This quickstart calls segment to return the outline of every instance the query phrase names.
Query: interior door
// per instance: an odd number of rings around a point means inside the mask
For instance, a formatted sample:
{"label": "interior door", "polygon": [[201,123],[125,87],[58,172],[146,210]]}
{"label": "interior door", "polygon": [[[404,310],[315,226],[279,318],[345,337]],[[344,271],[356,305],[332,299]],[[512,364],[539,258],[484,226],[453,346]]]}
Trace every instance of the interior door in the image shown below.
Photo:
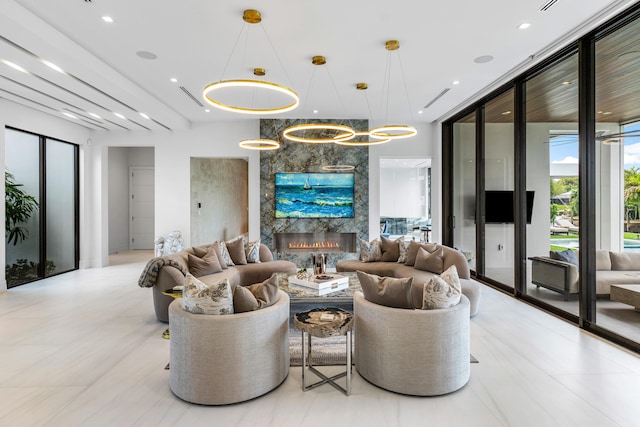
{"label": "interior door", "polygon": [[130,173],[130,248],[135,250],[140,249],[154,249],[154,211],[155,207],[154,184],[154,168],[150,167],[131,167]]}

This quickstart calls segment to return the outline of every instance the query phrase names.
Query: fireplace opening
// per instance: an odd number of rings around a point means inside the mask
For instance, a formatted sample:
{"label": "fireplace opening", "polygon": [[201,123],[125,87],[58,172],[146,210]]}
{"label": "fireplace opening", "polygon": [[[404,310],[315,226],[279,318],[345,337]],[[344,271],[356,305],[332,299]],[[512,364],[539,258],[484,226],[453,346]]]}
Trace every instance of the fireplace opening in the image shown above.
{"label": "fireplace opening", "polygon": [[274,233],[275,248],[277,253],[343,253],[356,252],[356,233],[322,232],[316,233]]}

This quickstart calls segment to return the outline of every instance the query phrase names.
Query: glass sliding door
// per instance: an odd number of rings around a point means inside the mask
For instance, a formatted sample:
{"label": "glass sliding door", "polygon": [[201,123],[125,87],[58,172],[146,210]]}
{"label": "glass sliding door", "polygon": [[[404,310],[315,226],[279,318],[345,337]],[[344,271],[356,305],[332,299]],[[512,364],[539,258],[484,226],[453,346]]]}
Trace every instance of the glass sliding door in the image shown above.
{"label": "glass sliding door", "polygon": [[484,242],[484,276],[513,288],[514,284],[514,215],[513,208],[514,174],[514,125],[513,121],[514,99],[514,93],[513,89],[500,96],[486,103],[484,115],[484,166],[485,210],[484,219],[485,223]]}
{"label": "glass sliding door", "polygon": [[45,271],[45,276],[77,269],[76,239],[77,233],[76,198],[77,190],[76,146],[71,144],[50,139],[46,139],[46,160],[45,164],[46,178],[46,241],[47,267]]}
{"label": "glass sliding door", "polygon": [[476,192],[476,117],[475,112],[453,123],[453,189],[452,193],[453,201],[453,218],[454,236],[453,246],[463,251],[469,261],[471,270],[476,270],[476,220],[475,216]]}
{"label": "glass sliding door", "polygon": [[8,288],[78,268],[79,253],[78,224],[78,149],[76,145],[12,129],[5,130],[7,208],[5,212],[5,218],[7,222],[6,235],[6,277]]}
{"label": "glass sliding door", "polygon": [[596,197],[597,210],[595,214],[596,232],[596,316],[593,323],[618,335],[636,342],[640,342],[640,315],[633,300],[640,294],[640,179],[640,106],[637,101],[640,97],[640,20],[636,19],[595,42],[596,110]]}
{"label": "glass sliding door", "polygon": [[36,135],[7,129],[5,136],[5,174],[6,206],[5,215],[6,225],[5,229],[6,265],[5,275],[8,288],[42,278],[43,274],[40,267],[41,242],[40,235],[41,198],[40,185],[40,138]]}
{"label": "glass sliding door", "polygon": [[527,192],[532,194],[531,219],[527,226],[527,295],[567,312],[578,315],[579,311],[578,245],[579,231],[578,159],[579,155],[578,122],[578,55],[574,52],[526,81],[526,178]]}

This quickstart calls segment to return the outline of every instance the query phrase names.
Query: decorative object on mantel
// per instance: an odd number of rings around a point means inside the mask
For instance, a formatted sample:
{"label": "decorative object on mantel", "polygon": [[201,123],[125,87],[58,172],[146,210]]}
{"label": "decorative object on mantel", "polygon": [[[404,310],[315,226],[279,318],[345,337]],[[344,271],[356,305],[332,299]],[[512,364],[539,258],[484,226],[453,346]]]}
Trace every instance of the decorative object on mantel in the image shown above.
{"label": "decorative object on mantel", "polygon": [[[203,95],[205,102],[217,108],[227,111],[246,114],[275,114],[290,111],[296,108],[299,104],[299,98],[296,92],[288,87],[275,83],[262,80],[248,79],[242,79],[222,80],[224,74],[247,23],[250,24],[260,24],[262,19],[260,11],[248,9],[243,12],[243,19],[245,22],[235,43],[234,47],[222,73],[222,77],[219,81],[208,84],[203,91]],[[271,97],[275,94],[282,94],[291,102],[282,106],[274,107],[265,105],[260,107],[255,105],[247,106],[239,106],[240,102],[232,103],[214,98],[214,92],[225,91],[243,89],[251,89],[251,94],[247,97],[253,104],[255,101],[255,94],[258,89],[268,91]],[[262,28],[279,63],[282,64],[263,26]],[[258,76],[264,75],[264,69],[255,69],[262,71],[262,75],[254,70],[254,74]]]}
{"label": "decorative object on mantel", "polygon": [[[350,140],[340,141],[336,141],[336,144],[347,146],[365,146],[382,144],[391,141],[391,138],[387,137],[375,136],[372,137],[369,130],[364,131],[357,131],[355,137]],[[367,83],[362,82],[356,84],[356,89],[363,92],[365,97],[370,118],[372,116],[368,98],[365,91],[368,89]]]}
{"label": "decorative object on mantel", "polygon": [[[372,137],[376,138],[380,137],[394,139],[399,139],[411,137],[416,135],[417,131],[415,127],[408,125],[392,125],[388,124],[370,130],[369,132]],[[400,44],[398,40],[389,40],[385,43],[385,47],[388,52],[387,64],[386,99],[386,120],[388,117],[389,103],[391,72],[391,60],[392,52],[396,51],[400,48]],[[405,78],[399,54],[397,52],[398,61],[406,97],[409,108],[409,111],[412,115]]]}
{"label": "decorative object on mantel", "polygon": [[[283,137],[291,141],[297,142],[317,144],[336,143],[334,142],[349,140],[355,137],[356,133],[351,127],[342,124],[316,123],[304,123],[291,126],[287,128],[283,131]],[[323,56],[314,56],[311,63],[316,66],[326,65],[326,58]],[[311,91],[315,75],[316,67],[314,67],[308,89],[305,104],[311,99]],[[328,76],[335,90],[335,85],[327,67],[324,67],[327,71]],[[342,101],[336,89],[336,95],[342,105]],[[315,130],[311,136],[307,133]]]}

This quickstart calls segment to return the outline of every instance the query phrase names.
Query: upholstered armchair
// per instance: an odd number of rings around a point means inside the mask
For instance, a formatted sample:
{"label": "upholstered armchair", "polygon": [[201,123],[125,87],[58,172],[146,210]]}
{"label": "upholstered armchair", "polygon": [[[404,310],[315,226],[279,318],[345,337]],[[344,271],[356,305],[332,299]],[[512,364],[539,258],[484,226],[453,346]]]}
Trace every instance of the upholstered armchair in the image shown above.
{"label": "upholstered armchair", "polygon": [[169,306],[170,342],[170,388],[174,394],[185,401],[206,405],[220,405],[241,402],[260,396],[279,386],[287,377],[289,370],[289,296],[278,290],[278,301],[273,305],[260,310],[228,315],[212,315],[194,314],[183,310],[180,299],[176,300]]}
{"label": "upholstered armchair", "polygon": [[470,302],[463,294],[459,304],[446,309],[422,310],[393,308],[376,304],[366,300],[361,292],[356,292],[354,296],[355,336],[355,358],[356,368],[360,375],[372,384],[387,390],[408,395],[427,396],[441,395],[458,390],[466,384],[470,377]]}

